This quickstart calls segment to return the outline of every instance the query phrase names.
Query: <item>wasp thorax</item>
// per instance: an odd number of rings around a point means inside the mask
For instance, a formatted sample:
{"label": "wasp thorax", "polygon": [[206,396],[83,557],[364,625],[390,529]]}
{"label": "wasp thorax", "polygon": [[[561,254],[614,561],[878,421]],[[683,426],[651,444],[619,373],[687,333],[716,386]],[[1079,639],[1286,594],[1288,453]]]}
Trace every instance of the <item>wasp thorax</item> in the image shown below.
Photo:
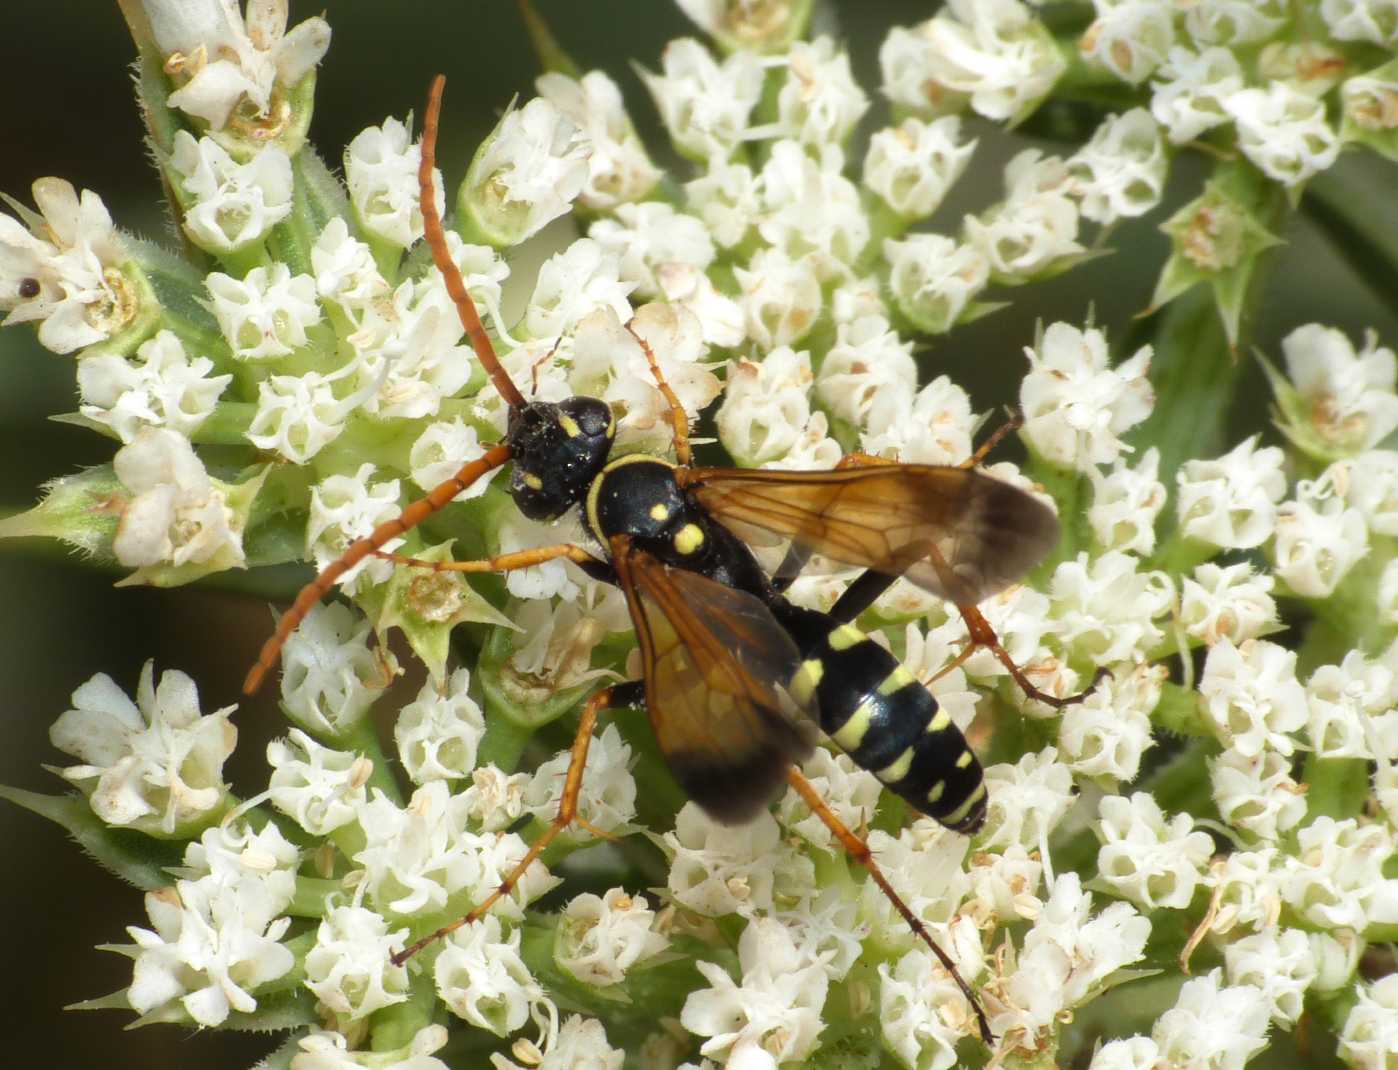
{"label": "wasp thorax", "polygon": [[690,511],[675,478],[673,468],[665,462],[643,455],[631,455],[614,462],[599,476],[589,498],[588,520],[598,538],[605,543],[611,535],[623,534],[643,539],[665,537],[682,527]]}
{"label": "wasp thorax", "polygon": [[584,497],[591,482],[607,461],[615,426],[609,406],[599,399],[578,396],[559,403],[531,402],[511,411],[506,439],[514,455],[510,491],[518,509],[529,519],[554,519]]}

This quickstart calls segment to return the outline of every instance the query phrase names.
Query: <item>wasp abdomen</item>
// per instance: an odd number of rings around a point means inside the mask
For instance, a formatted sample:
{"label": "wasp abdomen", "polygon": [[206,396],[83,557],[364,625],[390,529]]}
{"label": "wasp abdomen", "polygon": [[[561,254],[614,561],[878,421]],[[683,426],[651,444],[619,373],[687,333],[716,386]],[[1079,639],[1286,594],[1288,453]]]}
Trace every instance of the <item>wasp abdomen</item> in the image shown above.
{"label": "wasp abdomen", "polygon": [[851,624],[834,625],[826,615],[789,607],[778,615],[797,639],[803,660],[789,687],[794,699],[817,712],[822,730],[859,765],[873,773],[890,789],[918,810],[956,831],[969,834],[981,828],[986,814],[986,792],[981,767],[961,732],[925,687],[885,649]]}

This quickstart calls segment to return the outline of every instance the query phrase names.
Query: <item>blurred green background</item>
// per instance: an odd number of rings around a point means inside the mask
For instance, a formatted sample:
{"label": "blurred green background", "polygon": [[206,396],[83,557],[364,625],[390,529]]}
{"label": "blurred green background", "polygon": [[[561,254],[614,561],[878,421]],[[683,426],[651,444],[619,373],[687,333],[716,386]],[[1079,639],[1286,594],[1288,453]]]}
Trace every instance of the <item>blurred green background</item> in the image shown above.
{"label": "blurred green background", "polygon": [[[101,670],[132,691],[145,659],[190,673],[198,683],[206,711],[237,702],[239,681],[272,624],[265,600],[208,589],[113,589],[113,576],[50,544],[0,542],[0,693],[4,720],[0,782],[51,793],[62,787],[39,763],[67,764],[47,743],[48,728],[76,686]],[[251,1066],[271,1045],[268,1038],[203,1034],[161,1026],[123,1034],[129,1017],[115,1012],[63,1013],[62,1005],[118,990],[131,979],[128,959],[92,950],[97,943],[125,943],[125,925],[145,923],[140,895],[85,860],[56,827],[0,803],[8,875],[3,885],[7,938],[0,998],[12,1031],[10,1062],[70,1067],[178,1066],[197,1060],[206,1070]],[[58,175],[99,192],[122,227],[168,242],[171,234],[144,149],[128,76],[133,51],[116,5],[85,0],[7,4],[0,48],[0,99],[8,105],[0,158],[0,189],[27,202],[36,177]],[[418,109],[432,73],[449,75],[441,159],[449,184],[458,181],[475,145],[511,98],[530,94],[536,67],[514,5],[503,0],[445,3],[405,0],[391,5],[332,1],[326,6],[294,4],[293,21],[325,9],[336,35],[320,77],[312,138],[331,164],[361,127]],[[967,386],[979,411],[1011,403],[1037,320],[1083,322],[1090,310],[1116,341],[1144,339],[1152,324],[1131,321],[1149,299],[1166,244],[1154,227],[1172,208],[1197,192],[1203,171],[1189,159],[1175,170],[1168,204],[1117,235],[1118,251],[1054,281],[1013,293],[1015,307],[965,329],[924,353],[924,379],[946,372]],[[111,442],[46,418],[76,408],[73,360],[41,350],[26,327],[0,333],[0,512],[28,508],[44,481],[111,458]],[[1302,211],[1271,281],[1254,341],[1274,356],[1284,333],[1313,319],[1341,326],[1353,335],[1372,325],[1390,346],[1398,342],[1392,278],[1362,278]],[[690,32],[679,12],[661,0],[537,0],[559,37],[583,67],[605,66],[622,85],[640,129],[663,160],[654,112],[628,61],[655,67],[664,41]],[[829,9],[852,52],[856,75],[873,96],[878,83],[877,46],[889,26],[926,19],[937,5],[903,0],[852,0]],[[1025,141],[978,128],[983,143],[943,218],[998,199],[1002,161]],[[264,783],[262,745],[281,725],[266,695],[239,709],[240,747],[229,768],[235,787],[250,792]],[[1332,203],[1361,205],[1372,192],[1390,188],[1391,169],[1348,158],[1326,182]],[[1232,420],[1235,437],[1266,426],[1266,390],[1253,362],[1248,354]],[[1034,130],[1070,129],[1085,117],[1070,110],[1039,117]],[[884,114],[877,101],[863,133]]]}

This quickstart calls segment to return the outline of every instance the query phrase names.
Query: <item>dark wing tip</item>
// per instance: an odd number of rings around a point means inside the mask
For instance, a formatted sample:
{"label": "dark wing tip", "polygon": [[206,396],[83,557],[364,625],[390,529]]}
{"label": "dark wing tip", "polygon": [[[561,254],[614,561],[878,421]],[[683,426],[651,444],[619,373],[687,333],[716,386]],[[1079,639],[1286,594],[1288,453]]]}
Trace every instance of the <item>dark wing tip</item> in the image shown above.
{"label": "dark wing tip", "polygon": [[1046,558],[1059,541],[1060,529],[1058,518],[1050,507],[1026,491],[987,475],[977,473],[975,534],[980,544],[977,563],[981,572],[977,601],[1006,587],[1021,578]]}
{"label": "dark wing tip", "polygon": [[717,759],[714,755],[697,751],[672,752],[666,755],[667,764],[682,788],[709,816],[726,826],[748,823],[770,804],[786,782],[788,769],[810,753],[810,742],[791,726],[787,731],[761,742],[743,760]]}

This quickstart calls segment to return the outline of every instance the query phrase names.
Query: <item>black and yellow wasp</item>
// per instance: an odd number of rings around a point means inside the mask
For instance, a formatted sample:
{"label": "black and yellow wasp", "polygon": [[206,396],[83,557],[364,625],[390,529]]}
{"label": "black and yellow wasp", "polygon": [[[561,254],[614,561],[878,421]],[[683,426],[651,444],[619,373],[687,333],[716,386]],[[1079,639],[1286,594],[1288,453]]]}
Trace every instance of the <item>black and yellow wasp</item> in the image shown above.
{"label": "black and yellow wasp", "polygon": [[[1034,689],[1004,651],[974,605],[1029,571],[1056,544],[1059,526],[1052,511],[1027,493],[968,467],[893,465],[862,457],[834,470],[799,472],[692,467],[686,416],[644,341],[640,342],[671,408],[677,463],[640,453],[611,458],[616,423],[606,402],[585,396],[552,403],[525,400],[500,364],[448,252],[432,193],[433,158],[443,79],[434,82],[425,118],[420,176],[426,235],[473,345],[509,410],[506,439],[347,551],[299,594],[248,675],[244,690],[251,694],[274,665],[282,642],[342,573],[370,554],[437,571],[500,572],[567,557],[595,578],[619,585],[626,597],[642,655],[643,680],[598,691],[583,710],[558,815],[498,890],[464,919],[424,937],[395,958],[400,962],[434,939],[480,916],[513,885],[553,838],[574,819],[584,763],[597,716],[604,709],[643,705],[674,777],[697,803],[721,822],[743,822],[768,805],[782,785],[790,783],[892,899],[899,911],[960,983],[989,1042],[989,1027],[977,1000],[922,925],[892,890],[861,839],[844,826],[794,766],[809,754],[820,731],[915,809],[959,832],[974,833],[985,820],[986,790],[980,765],[952,720],[918,680],[852,622],[900,575],[963,608],[974,646],[989,647],[1034,697],[1063,703]],[[523,515],[548,521],[581,504],[594,549],[562,543],[471,562],[426,562],[384,553],[379,548],[451,501],[466,485],[511,460],[510,494]],[[813,552],[864,570],[826,614],[795,606],[782,595]],[[786,559],[771,577],[760,567],[748,543],[773,536],[790,541]]]}

